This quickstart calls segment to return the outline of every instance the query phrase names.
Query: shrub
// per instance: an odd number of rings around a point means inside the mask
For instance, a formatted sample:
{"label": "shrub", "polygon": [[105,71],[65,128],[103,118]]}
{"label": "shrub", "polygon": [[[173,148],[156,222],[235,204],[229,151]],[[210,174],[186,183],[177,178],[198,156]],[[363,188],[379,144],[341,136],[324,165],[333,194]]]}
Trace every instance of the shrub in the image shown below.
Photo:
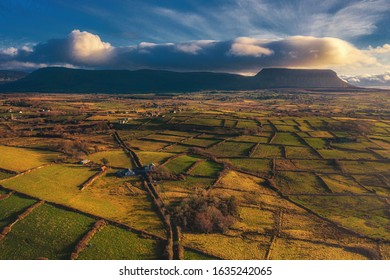
{"label": "shrub", "polygon": [[205,233],[218,232],[225,232],[238,218],[238,204],[236,198],[232,196],[227,198],[202,194],[196,194],[181,202],[178,206],[173,209],[173,213],[175,214],[175,222],[182,227],[184,231],[189,231]]}

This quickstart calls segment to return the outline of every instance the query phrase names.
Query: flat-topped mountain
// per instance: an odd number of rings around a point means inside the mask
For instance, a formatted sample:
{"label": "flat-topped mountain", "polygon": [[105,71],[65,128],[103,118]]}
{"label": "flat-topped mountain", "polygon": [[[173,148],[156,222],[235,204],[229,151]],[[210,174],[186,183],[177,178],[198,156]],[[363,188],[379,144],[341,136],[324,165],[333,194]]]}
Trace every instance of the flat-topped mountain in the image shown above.
{"label": "flat-topped mountain", "polygon": [[267,68],[260,71],[255,77],[260,85],[266,88],[340,88],[351,87],[349,84],[340,79],[334,71],[330,70],[297,69],[275,68]]}
{"label": "flat-topped mountain", "polygon": [[263,69],[255,76],[250,77],[234,74],[206,72],[179,72],[155,70],[86,70],[55,67],[49,67],[37,70],[23,78],[14,82],[0,85],[0,92],[46,92],[69,93],[115,93],[160,92],[186,92],[204,90],[251,90],[269,88],[346,88],[351,86],[340,79],[333,70],[305,70],[274,68]]}

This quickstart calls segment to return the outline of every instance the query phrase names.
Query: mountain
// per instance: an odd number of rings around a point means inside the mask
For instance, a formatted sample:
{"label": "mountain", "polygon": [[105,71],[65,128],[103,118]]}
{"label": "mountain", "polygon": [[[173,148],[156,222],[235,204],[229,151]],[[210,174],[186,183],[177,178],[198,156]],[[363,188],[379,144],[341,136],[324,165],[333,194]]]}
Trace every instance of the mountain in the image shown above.
{"label": "mountain", "polygon": [[0,92],[46,92],[69,93],[115,93],[168,92],[186,92],[204,90],[249,90],[269,88],[346,88],[351,86],[338,78],[336,72],[329,70],[302,70],[275,68],[263,69],[255,76],[251,77],[234,74],[205,72],[179,72],[155,70],[138,70],[134,71],[124,70],[86,70],[55,67],[50,67],[37,70],[23,78],[14,82],[0,85]]}
{"label": "mountain", "polygon": [[266,88],[276,88],[274,87],[283,88],[342,88],[351,87],[349,84],[340,79],[334,71],[330,70],[295,69],[275,68],[267,68],[260,71],[256,76],[258,83]]}
{"label": "mountain", "polygon": [[0,70],[0,84],[15,81],[24,77],[28,75],[28,73],[19,71],[4,70]]}

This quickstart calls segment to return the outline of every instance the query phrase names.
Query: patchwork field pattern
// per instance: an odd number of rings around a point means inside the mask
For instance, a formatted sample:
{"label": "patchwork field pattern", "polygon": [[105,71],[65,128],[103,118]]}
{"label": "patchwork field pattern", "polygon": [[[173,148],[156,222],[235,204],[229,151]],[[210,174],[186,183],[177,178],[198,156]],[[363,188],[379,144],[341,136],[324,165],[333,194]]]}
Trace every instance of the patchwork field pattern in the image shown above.
{"label": "patchwork field pattern", "polygon": [[[233,196],[238,200],[239,219],[225,231],[208,234],[182,231],[179,243],[184,246],[184,259],[390,259],[390,126],[388,93],[375,92],[332,94],[313,92],[261,92],[179,94],[158,99],[153,95],[127,96],[119,102],[112,96],[105,96],[98,100],[82,95],[77,97],[85,103],[85,114],[78,118],[80,102],[74,102],[69,96],[49,95],[44,98],[24,96],[0,98],[0,109],[6,111],[14,100],[40,100],[42,108],[50,107],[64,117],[40,123],[32,131],[30,121],[41,118],[35,111],[24,109],[25,115],[16,121],[3,116],[4,131],[11,131],[0,143],[0,259],[68,259],[97,221],[103,220],[108,223],[88,239],[88,244],[78,255],[77,259],[164,259],[170,229],[163,212],[168,211],[187,198],[200,193],[225,197]],[[151,179],[148,186],[146,174],[119,178],[116,171],[139,168],[138,164],[147,165],[153,163],[169,175]],[[110,168],[87,188],[81,191],[82,184],[99,172],[104,162]],[[38,201],[44,201],[22,219],[17,218]],[[64,134],[54,134],[54,125],[60,126]],[[84,165],[79,163],[81,159],[90,159],[91,163]],[[66,122],[74,116],[77,121]],[[39,141],[45,145],[35,146]]]}

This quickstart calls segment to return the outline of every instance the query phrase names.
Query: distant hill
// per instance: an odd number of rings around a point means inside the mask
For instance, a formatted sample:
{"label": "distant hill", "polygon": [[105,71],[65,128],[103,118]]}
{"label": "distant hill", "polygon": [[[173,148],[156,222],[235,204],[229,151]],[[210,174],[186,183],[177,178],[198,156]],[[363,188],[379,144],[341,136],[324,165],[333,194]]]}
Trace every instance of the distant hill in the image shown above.
{"label": "distant hill", "polygon": [[107,93],[178,92],[186,92],[204,90],[249,90],[269,88],[346,88],[351,86],[339,78],[333,70],[304,70],[273,68],[264,69],[255,76],[251,77],[234,74],[205,72],[179,72],[155,70],[86,70],[55,67],[49,67],[37,70],[23,78],[14,82],[0,85],[0,92],[43,92],[72,93]]}
{"label": "distant hill", "polygon": [[28,75],[28,73],[19,71],[5,70],[0,70],[0,84],[2,83],[6,83],[18,80],[19,79],[23,78]]}
{"label": "distant hill", "polygon": [[257,81],[260,85],[266,88],[336,88],[342,88],[351,87],[349,84],[339,78],[335,72],[331,70],[322,70],[300,69],[271,68],[267,68],[262,70],[256,75]]}

